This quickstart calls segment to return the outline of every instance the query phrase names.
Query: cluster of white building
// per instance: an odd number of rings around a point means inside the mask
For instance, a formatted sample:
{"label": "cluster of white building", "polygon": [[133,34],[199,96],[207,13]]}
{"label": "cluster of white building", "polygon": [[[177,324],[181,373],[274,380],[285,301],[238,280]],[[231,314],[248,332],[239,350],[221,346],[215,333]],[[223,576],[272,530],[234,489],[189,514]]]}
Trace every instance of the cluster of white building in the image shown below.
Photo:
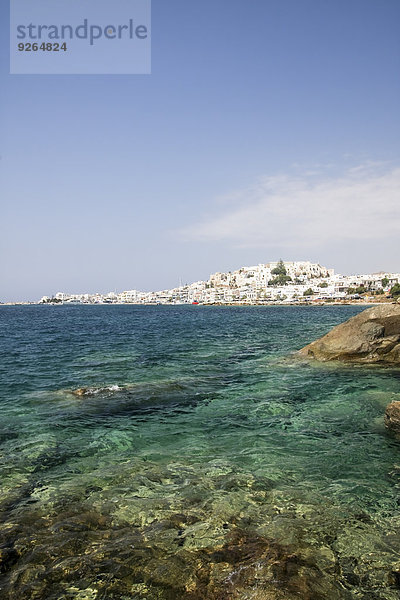
{"label": "cluster of white building", "polygon": [[356,275],[346,276],[335,274],[333,269],[327,269],[319,264],[307,261],[283,262],[288,280],[284,285],[277,285],[274,281],[278,275],[274,272],[279,266],[277,261],[250,267],[243,267],[235,271],[226,273],[218,272],[211,275],[208,281],[199,281],[171,289],[153,292],[146,292],[131,290],[119,293],[113,292],[106,294],[71,294],[59,292],[52,297],[43,296],[40,303],[55,302],[69,304],[225,304],[237,303],[258,304],[281,302],[300,302],[308,299],[319,300],[340,300],[356,294],[356,289],[363,288],[371,294],[382,291],[388,293],[393,285],[400,282],[400,274],[383,272],[364,275]]}

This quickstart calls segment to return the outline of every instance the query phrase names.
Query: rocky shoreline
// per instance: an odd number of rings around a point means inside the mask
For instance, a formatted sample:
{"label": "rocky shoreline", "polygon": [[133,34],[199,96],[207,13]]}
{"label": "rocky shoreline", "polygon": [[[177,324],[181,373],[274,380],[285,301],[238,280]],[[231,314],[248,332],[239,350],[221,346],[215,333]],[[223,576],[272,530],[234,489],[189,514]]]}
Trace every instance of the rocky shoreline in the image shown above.
{"label": "rocky shoreline", "polygon": [[[400,368],[400,304],[392,303],[373,307],[362,312],[336,327],[324,336],[301,349],[297,354],[302,357],[314,359],[320,361],[339,361],[355,364],[377,364]],[[400,433],[400,401],[393,401],[387,407],[385,413],[385,427],[399,437]]]}
{"label": "rocky shoreline", "polygon": [[336,360],[354,363],[381,363],[400,366],[400,303],[375,306],[362,312],[343,323],[337,326],[324,336],[301,349],[298,355],[322,361]]}

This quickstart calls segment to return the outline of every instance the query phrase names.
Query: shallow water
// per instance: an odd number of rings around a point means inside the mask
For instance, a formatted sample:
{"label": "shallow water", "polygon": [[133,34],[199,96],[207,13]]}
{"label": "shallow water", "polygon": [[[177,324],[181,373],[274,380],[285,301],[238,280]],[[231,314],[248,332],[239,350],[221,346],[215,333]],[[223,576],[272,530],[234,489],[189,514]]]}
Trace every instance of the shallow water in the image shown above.
{"label": "shallow water", "polygon": [[[382,420],[386,403],[400,397],[400,372],[386,368],[312,364],[300,362],[289,354],[361,310],[357,307],[230,307],[39,306],[33,307],[0,307],[1,392],[0,457],[0,598],[16,600],[36,598],[197,600],[323,598],[396,599],[400,597],[399,442],[385,432]],[[71,391],[86,388],[80,397]]]}

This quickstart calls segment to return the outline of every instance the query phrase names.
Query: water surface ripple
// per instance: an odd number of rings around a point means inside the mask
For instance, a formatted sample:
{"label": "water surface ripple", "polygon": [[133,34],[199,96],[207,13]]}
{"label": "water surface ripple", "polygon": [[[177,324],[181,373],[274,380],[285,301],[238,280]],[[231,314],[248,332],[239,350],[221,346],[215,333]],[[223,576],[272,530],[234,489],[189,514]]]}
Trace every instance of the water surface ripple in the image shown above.
{"label": "water surface ripple", "polygon": [[[389,368],[312,364],[295,360],[289,354],[360,311],[360,307],[34,306],[0,308],[0,369],[1,393],[0,450],[0,597],[6,600],[42,599],[109,600],[163,600],[396,599],[400,598],[399,442],[385,432],[382,416],[387,402],[400,398],[400,372]],[[82,396],[71,392],[83,387]]]}

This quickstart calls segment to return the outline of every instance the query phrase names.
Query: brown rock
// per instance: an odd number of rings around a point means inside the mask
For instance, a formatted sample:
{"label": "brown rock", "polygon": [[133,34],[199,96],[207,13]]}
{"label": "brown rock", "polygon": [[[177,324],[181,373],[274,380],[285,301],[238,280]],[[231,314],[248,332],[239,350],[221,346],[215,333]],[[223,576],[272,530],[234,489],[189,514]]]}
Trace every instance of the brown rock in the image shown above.
{"label": "brown rock", "polygon": [[86,388],[79,388],[77,389],[72,391],[73,394],[77,396],[83,396],[88,394],[88,389]]}
{"label": "brown rock", "polygon": [[400,304],[383,304],[366,310],[336,327],[326,335],[306,346],[299,351],[299,355],[323,361],[334,360],[362,363],[386,363],[400,365]]}
{"label": "brown rock", "polygon": [[385,416],[385,426],[392,431],[396,433],[400,434],[400,401],[395,401],[391,403],[386,407]]}

